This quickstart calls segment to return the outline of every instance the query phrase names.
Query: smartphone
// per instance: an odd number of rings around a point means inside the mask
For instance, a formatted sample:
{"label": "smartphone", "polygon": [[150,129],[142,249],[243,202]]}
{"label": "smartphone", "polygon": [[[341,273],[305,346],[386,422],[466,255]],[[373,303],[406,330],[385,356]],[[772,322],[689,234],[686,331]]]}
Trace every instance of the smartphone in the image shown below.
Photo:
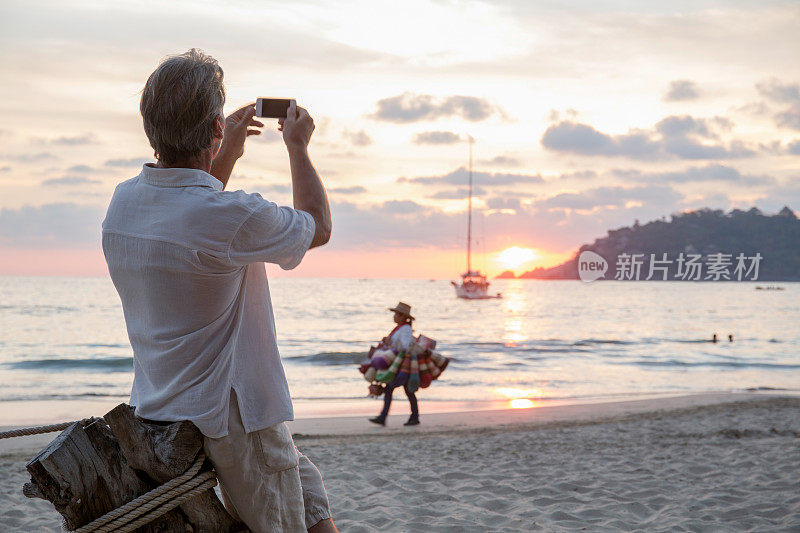
{"label": "smartphone", "polygon": [[256,105],[256,116],[264,118],[287,118],[287,111],[290,103],[296,101],[293,99],[267,98],[257,98]]}

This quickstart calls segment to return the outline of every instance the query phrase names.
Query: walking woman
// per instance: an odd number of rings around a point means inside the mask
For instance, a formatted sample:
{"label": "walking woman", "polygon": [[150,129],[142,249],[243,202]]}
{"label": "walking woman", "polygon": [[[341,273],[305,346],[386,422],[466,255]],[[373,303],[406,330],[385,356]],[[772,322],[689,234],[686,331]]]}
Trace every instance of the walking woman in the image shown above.
{"label": "walking woman", "polygon": [[[381,342],[377,349],[390,349],[396,353],[407,352],[414,340],[412,326],[414,318],[411,314],[411,306],[400,301],[395,307],[387,309],[394,312],[395,327]],[[399,373],[395,379],[386,386],[384,393],[384,406],[379,416],[369,419],[369,421],[380,425],[385,425],[392,401],[393,391],[402,385],[410,404],[411,416],[404,425],[409,426],[420,424],[417,398],[414,392],[410,392],[408,386],[409,373]]]}

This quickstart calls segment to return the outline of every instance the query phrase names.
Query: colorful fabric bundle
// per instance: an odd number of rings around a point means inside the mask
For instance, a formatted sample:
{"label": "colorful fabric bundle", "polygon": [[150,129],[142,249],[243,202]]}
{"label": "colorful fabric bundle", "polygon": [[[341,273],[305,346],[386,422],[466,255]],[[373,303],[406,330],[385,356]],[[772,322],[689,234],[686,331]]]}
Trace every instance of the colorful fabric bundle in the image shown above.
{"label": "colorful fabric bundle", "polygon": [[419,372],[419,365],[417,356],[411,356],[410,369],[408,380],[406,385],[409,392],[414,393],[420,388],[421,380]]}
{"label": "colorful fabric bundle", "polygon": [[365,380],[371,382],[375,380],[376,373],[379,371],[388,369],[389,367],[396,357],[396,354],[391,350],[376,349],[373,347],[370,351],[371,357],[370,361],[363,363],[358,370],[364,375]]}
{"label": "colorful fabric bundle", "polygon": [[412,392],[416,391],[419,387],[419,381],[417,356],[410,353],[405,353],[396,375],[391,382],[386,382],[394,386],[409,385],[411,376],[415,376],[416,386]]}
{"label": "colorful fabric bundle", "polygon": [[396,378],[404,359],[406,354],[403,352],[399,352],[388,369],[383,371],[377,372],[375,379],[380,382],[387,383],[392,383]]}
{"label": "colorful fabric bundle", "polygon": [[423,347],[423,348],[431,350],[435,349],[436,345],[436,341],[430,338],[420,334],[417,339],[417,343]]}
{"label": "colorful fabric bundle", "polygon": [[371,359],[371,366],[379,370],[384,370],[388,368],[391,364],[396,356],[396,355],[392,350],[386,349],[377,349],[374,353]]}
{"label": "colorful fabric bundle", "polygon": [[412,393],[421,388],[426,388],[441,375],[449,363],[449,359],[432,350],[436,345],[436,341],[420,334],[416,341],[412,343],[407,352],[395,352],[382,346],[371,349],[369,353],[370,360],[362,364],[359,370],[370,384],[370,395],[375,396],[382,383],[397,386],[405,385]]}
{"label": "colorful fabric bundle", "polygon": [[420,387],[423,388],[427,388],[432,383],[433,379],[430,370],[431,363],[429,354],[427,353],[419,358],[418,367],[419,365]]}
{"label": "colorful fabric bundle", "polygon": [[437,379],[446,368],[449,363],[449,359],[434,351],[430,351],[430,363],[429,367],[432,376],[434,380]]}

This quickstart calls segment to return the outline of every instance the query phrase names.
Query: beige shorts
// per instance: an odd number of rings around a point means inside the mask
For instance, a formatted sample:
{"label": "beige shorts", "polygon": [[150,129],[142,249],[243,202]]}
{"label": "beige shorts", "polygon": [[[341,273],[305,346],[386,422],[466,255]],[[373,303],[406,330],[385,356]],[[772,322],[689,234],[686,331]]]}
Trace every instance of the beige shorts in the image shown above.
{"label": "beige shorts", "polygon": [[235,392],[231,391],[229,422],[229,434],[221,438],[204,437],[204,450],[214,466],[220,486],[225,506],[231,515],[241,520],[254,532],[302,532],[321,521],[331,517],[328,499],[320,472],[308,458],[297,450],[285,422],[247,434],[242,423]]}

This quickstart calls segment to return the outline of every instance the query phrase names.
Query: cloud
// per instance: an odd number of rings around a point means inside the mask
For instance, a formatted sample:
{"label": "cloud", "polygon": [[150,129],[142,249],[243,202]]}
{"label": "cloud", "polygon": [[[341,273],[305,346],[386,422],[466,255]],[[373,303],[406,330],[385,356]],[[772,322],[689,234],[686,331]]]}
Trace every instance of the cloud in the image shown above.
{"label": "cloud", "polygon": [[767,115],[770,111],[769,106],[764,102],[751,102],[738,106],[733,107],[732,110],[755,116],[760,116]]}
{"label": "cloud", "polygon": [[45,161],[57,160],[59,158],[50,152],[37,152],[39,153],[25,154],[8,154],[0,156],[1,159],[23,163],[33,163]]}
{"label": "cloud", "polygon": [[697,99],[699,96],[699,92],[696,84],[690,80],[675,80],[670,83],[667,92],[662,99],[665,102],[685,101]]}
{"label": "cloud", "polygon": [[486,205],[491,209],[510,209],[517,210],[521,208],[521,204],[518,198],[494,197],[486,200]]}
{"label": "cloud", "polygon": [[428,131],[416,134],[413,140],[414,144],[429,144],[433,145],[452,144],[458,143],[463,140],[461,136],[453,132],[447,131]]}
{"label": "cloud", "polygon": [[66,177],[50,179],[41,182],[41,186],[66,186],[87,185],[98,184],[102,181],[82,177],[72,176],[64,176]]}
{"label": "cloud", "polygon": [[373,144],[373,139],[363,130],[356,132],[344,131],[343,136],[352,144],[356,146],[367,146]]}
{"label": "cloud", "polygon": [[18,208],[0,208],[0,246],[11,248],[36,249],[40,248],[95,247],[100,245],[101,223],[106,208],[98,206],[88,206],[71,203],[55,203],[41,206],[25,206]]}
{"label": "cloud", "polygon": [[67,146],[76,146],[83,145],[98,144],[96,137],[92,134],[88,133],[86,134],[71,136],[64,136],[48,139],[37,138],[33,139],[40,144]]}
{"label": "cloud", "polygon": [[351,186],[347,187],[336,187],[326,189],[330,193],[346,195],[352,195],[365,193],[366,189],[362,186]]}
{"label": "cloud", "polygon": [[12,167],[11,167],[7,165],[0,167],[0,173],[10,172],[12,168]]}
{"label": "cloud", "polygon": [[756,87],[760,94],[772,103],[786,105],[783,109],[774,114],[773,117],[777,126],[800,131],[800,84],[796,83],[786,83],[782,82],[776,78],[772,78],[758,83]]}
{"label": "cloud", "polygon": [[[473,183],[478,183],[484,186],[522,184],[544,183],[544,181],[541,175],[530,175],[506,173],[492,173],[475,171],[473,174]],[[398,178],[397,183],[411,183],[427,185],[445,184],[462,186],[468,184],[468,169],[461,167],[447,174],[439,176],[420,177],[410,178]]]}
{"label": "cloud", "polygon": [[654,158],[658,151],[658,147],[645,133],[634,133],[612,136],[598,131],[590,125],[568,121],[562,121],[548,127],[541,139],[542,146],[549,150],[576,153],[582,155],[628,156],[644,159]]}
{"label": "cloud", "polygon": [[775,121],[778,126],[800,131],[800,104],[796,104],[790,108],[775,114]]}
{"label": "cloud", "polygon": [[383,211],[389,213],[401,215],[408,215],[418,213],[424,210],[424,207],[411,200],[392,200],[383,202],[379,208]]}
{"label": "cloud", "polygon": [[491,104],[488,100],[471,96],[456,95],[437,99],[430,95],[417,95],[410,93],[404,93],[397,96],[382,99],[377,102],[377,111],[369,117],[377,120],[395,123],[409,123],[427,120],[434,120],[444,117],[459,117],[471,122],[477,122],[485,120],[494,115],[504,116],[502,110]]}
{"label": "cloud", "polygon": [[790,142],[787,146],[787,152],[790,154],[796,155],[800,155],[800,139],[796,139],[796,140]]}
{"label": "cloud", "polygon": [[664,183],[676,183],[719,182],[729,184],[737,184],[751,186],[762,186],[776,183],[775,178],[765,175],[759,175],[743,174],[736,169],[728,166],[717,164],[710,164],[702,167],[692,167],[681,171],[663,172],[651,172],[627,171],[625,177],[634,181]]}
{"label": "cloud", "polygon": [[513,167],[522,165],[522,161],[520,159],[507,155],[500,155],[493,158],[487,160],[481,161],[482,164],[489,165],[494,165],[509,166]]}
{"label": "cloud", "polygon": [[730,130],[734,124],[724,117],[715,117],[708,119],[685,116],[668,116],[657,123],[652,130],[632,130],[625,134],[612,135],[601,132],[589,125],[570,121],[563,121],[549,126],[541,138],[542,146],[550,150],[589,156],[624,157],[643,160],[652,160],[676,158],[693,160],[702,159],[731,159],[754,156],[755,152],[740,141],[732,141],[726,145],[720,142],[714,145],[708,141],[718,141],[721,133]]}
{"label": "cloud", "polygon": [[590,170],[583,170],[581,171],[577,171],[566,173],[561,174],[558,179],[563,180],[573,179],[582,180],[590,180],[595,178],[599,175],[596,171]]}
{"label": "cloud", "polygon": [[252,189],[261,192],[273,193],[278,194],[291,194],[293,190],[292,185],[288,184],[273,184],[258,183],[248,186],[248,189]]}
{"label": "cloud", "polygon": [[674,138],[685,137],[691,135],[696,135],[702,138],[713,139],[719,139],[719,131],[731,131],[734,125],[730,120],[724,117],[714,117],[710,119],[698,119],[688,115],[675,116],[673,115],[664,118],[655,125],[655,130],[667,138]]}
{"label": "cloud", "polygon": [[[632,224],[635,219],[649,220],[682,210],[686,205],[683,196],[668,185],[648,184],[630,187],[602,187],[539,198],[533,202],[522,203],[519,199],[505,195],[494,196],[486,201],[488,209],[474,211],[475,228],[485,228],[479,236],[486,240],[487,249],[506,247],[511,243],[562,251],[567,251],[604,234],[607,229]],[[466,233],[464,211],[446,212],[437,206],[426,206],[407,201],[402,202],[366,205],[349,202],[332,202],[335,227],[332,244],[341,249],[386,249],[386,254],[399,247],[413,247],[460,250]]]}
{"label": "cloud", "polygon": [[87,173],[91,173],[97,170],[87,165],[80,164],[78,165],[73,165],[67,169],[68,172]]}
{"label": "cloud", "polygon": [[784,83],[776,78],[760,81],[756,86],[757,90],[767,99],[777,103],[795,103],[800,102],[800,84],[796,83]]}
{"label": "cloud", "polygon": [[784,206],[788,206],[795,211],[800,210],[800,183],[797,179],[788,183],[777,186],[769,190],[765,196],[755,201],[755,204],[767,212],[777,212]]}
{"label": "cloud", "polygon": [[[468,188],[459,188],[457,189],[440,191],[432,195],[427,197],[433,199],[456,200],[467,199],[469,192]],[[480,196],[485,194],[487,192],[482,188],[478,187],[473,187],[472,196]]]}
{"label": "cloud", "polygon": [[121,168],[140,167],[146,163],[154,161],[150,158],[118,158],[116,159],[110,159],[105,162],[105,166]]}
{"label": "cloud", "polygon": [[633,202],[654,206],[659,205],[673,205],[684,196],[669,186],[655,185],[629,187],[615,186],[600,187],[575,193],[570,192],[557,194],[534,204],[542,207],[581,210],[594,210],[600,208],[623,208]]}

